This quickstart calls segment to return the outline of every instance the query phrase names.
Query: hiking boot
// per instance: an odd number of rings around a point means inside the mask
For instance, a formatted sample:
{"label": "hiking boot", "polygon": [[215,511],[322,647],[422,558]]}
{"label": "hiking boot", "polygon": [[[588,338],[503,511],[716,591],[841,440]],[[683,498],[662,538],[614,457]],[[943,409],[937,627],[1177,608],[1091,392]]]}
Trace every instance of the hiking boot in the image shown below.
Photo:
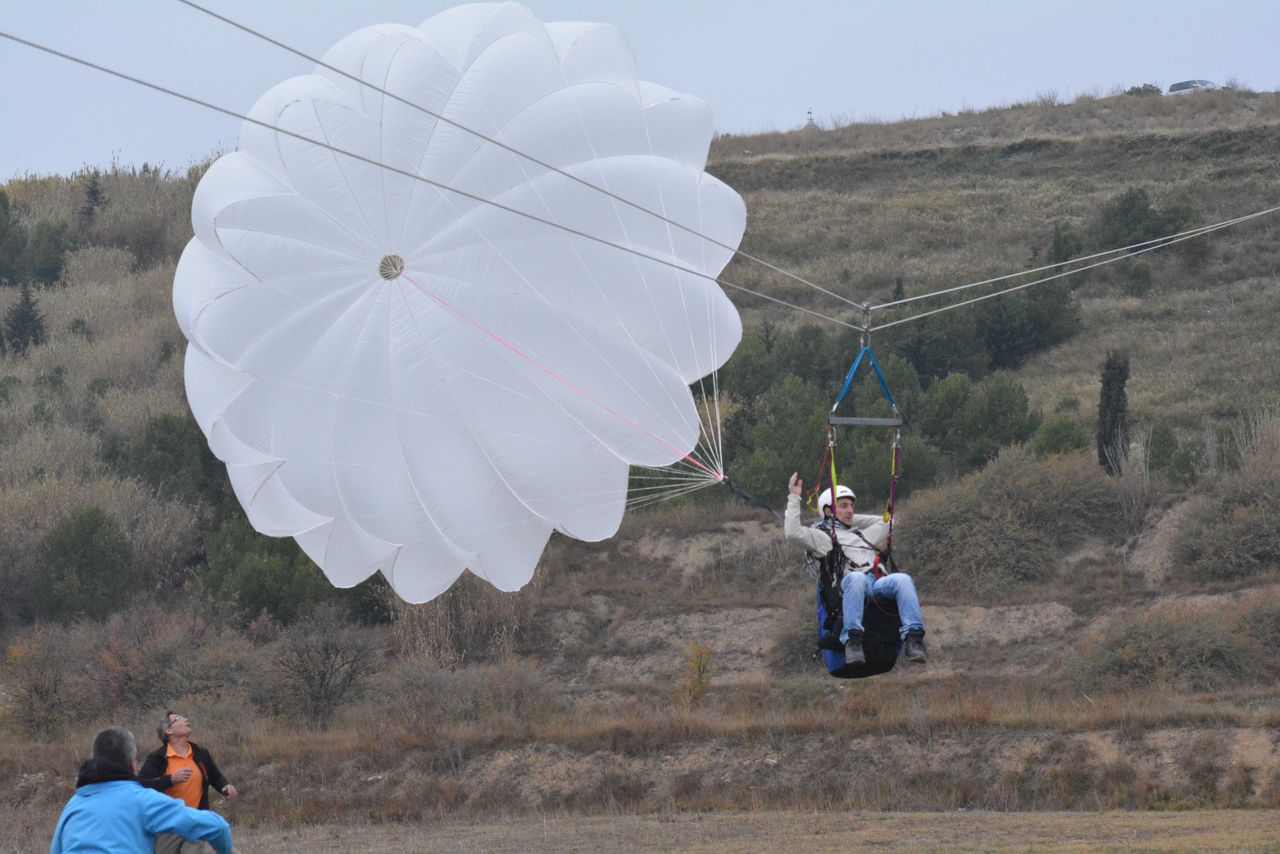
{"label": "hiking boot", "polygon": [[844,648],[846,665],[862,665],[866,663],[865,654],[863,648],[863,638],[862,634],[850,634]]}
{"label": "hiking boot", "polygon": [[926,650],[923,638],[923,632],[917,632],[913,631],[908,633],[904,639],[904,648],[903,653],[906,661],[913,663],[925,663],[927,659]]}

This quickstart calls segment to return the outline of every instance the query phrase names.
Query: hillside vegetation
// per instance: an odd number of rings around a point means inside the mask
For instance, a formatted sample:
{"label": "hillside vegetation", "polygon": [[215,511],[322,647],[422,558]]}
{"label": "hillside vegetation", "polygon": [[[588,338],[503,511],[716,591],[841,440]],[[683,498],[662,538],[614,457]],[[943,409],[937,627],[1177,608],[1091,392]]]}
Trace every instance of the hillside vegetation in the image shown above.
{"label": "hillside vegetation", "polygon": [[[0,190],[0,733],[0,847],[45,837],[94,728],[120,720],[147,734],[164,708],[182,709],[242,789],[237,820],[269,827],[528,811],[587,813],[666,810],[1236,807],[1280,804],[1279,694],[1280,652],[1280,241],[1274,216],[877,334],[872,341],[909,422],[897,551],[923,592],[931,663],[858,683],[830,680],[814,658],[813,589],[770,518],[714,489],[630,515],[615,539],[594,545],[554,538],[530,587],[503,595],[470,578],[425,607],[396,602],[378,581],[335,592],[290,540],[270,540],[250,530],[183,402],[181,338],[168,297],[202,165],[178,174],[156,167],[12,178]],[[1280,95],[1222,90],[1174,98],[1115,95],[899,122],[716,140],[710,170],[744,193],[750,214],[744,248],[859,302],[920,293],[1070,259],[1275,206]],[[779,507],[790,471],[817,472],[824,417],[857,345],[855,332],[731,291],[747,321],[743,344],[722,373],[727,471]],[[886,495],[886,437],[845,435],[838,462],[868,511]],[[855,309],[737,259],[723,278],[838,319],[856,320]],[[1127,430],[1097,449],[1100,371],[1107,353],[1127,365]],[[849,395],[853,410],[875,412],[881,392],[863,381]]]}

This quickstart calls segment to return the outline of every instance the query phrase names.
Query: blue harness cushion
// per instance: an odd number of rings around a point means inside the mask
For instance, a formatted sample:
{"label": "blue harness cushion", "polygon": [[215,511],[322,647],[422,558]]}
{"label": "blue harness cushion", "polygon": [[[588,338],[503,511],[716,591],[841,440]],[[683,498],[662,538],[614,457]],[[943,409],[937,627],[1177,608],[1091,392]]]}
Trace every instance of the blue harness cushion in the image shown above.
{"label": "blue harness cushion", "polygon": [[864,627],[863,646],[867,663],[860,665],[846,665],[843,645],[838,638],[842,629],[842,609],[839,593],[830,590],[824,602],[824,590],[820,583],[817,594],[817,617],[819,633],[819,645],[825,665],[832,676],[840,678],[864,678],[888,672],[894,667],[902,647],[900,636],[901,623],[895,601],[868,596],[864,604],[863,623]]}

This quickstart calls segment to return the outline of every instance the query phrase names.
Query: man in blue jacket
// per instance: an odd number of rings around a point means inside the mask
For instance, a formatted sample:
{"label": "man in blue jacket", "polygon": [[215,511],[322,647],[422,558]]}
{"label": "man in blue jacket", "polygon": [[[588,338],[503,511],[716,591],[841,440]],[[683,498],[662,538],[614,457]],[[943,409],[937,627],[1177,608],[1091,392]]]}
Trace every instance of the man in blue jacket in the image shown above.
{"label": "man in blue jacket", "polygon": [[135,737],[126,727],[115,726],[103,730],[95,737],[91,757],[80,769],[76,791],[61,814],[50,847],[51,854],[74,854],[78,852],[107,852],[111,854],[137,854],[154,850],[156,833],[173,833],[188,839],[208,841],[218,854],[232,854],[232,838],[228,823],[216,813],[188,808],[179,801],[142,786],[136,778],[137,758]]}

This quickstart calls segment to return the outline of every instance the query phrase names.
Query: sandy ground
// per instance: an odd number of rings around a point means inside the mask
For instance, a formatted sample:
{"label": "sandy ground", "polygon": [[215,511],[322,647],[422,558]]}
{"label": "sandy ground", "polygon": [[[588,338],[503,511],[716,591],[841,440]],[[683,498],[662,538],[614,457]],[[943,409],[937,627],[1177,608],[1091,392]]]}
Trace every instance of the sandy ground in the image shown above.
{"label": "sandy ground", "polygon": [[819,814],[789,812],[595,817],[530,817],[498,822],[418,825],[326,826],[289,831],[243,830],[236,841],[240,852],[369,852],[515,852],[684,851],[723,854],[770,851],[1006,851],[1071,852],[1105,850],[1126,851],[1280,851],[1280,810],[1074,813],[994,813],[990,812]]}

